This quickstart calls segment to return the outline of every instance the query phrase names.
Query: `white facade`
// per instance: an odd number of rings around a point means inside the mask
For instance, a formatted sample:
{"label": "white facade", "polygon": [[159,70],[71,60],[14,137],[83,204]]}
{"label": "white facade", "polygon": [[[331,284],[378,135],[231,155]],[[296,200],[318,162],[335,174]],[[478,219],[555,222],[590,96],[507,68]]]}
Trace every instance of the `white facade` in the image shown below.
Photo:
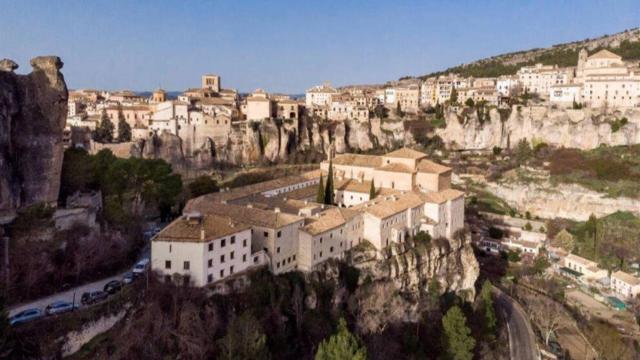
{"label": "white facade", "polygon": [[621,297],[628,299],[636,297],[640,294],[640,278],[624,272],[620,271],[615,271],[611,276],[610,286],[612,291]]}
{"label": "white facade", "polygon": [[582,103],[582,84],[567,84],[565,85],[553,85],[550,90],[549,99],[551,104],[554,104],[562,106],[572,106],[574,102],[577,103]]}

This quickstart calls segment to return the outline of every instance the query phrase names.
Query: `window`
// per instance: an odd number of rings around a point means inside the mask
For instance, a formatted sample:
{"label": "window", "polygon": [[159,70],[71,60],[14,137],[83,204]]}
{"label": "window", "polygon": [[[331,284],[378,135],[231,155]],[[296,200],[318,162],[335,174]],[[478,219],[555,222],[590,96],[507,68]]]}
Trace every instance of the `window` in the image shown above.
{"label": "window", "polygon": [[243,247],[246,247],[247,245],[247,239],[244,239],[243,242]]}
{"label": "window", "polygon": [[276,252],[279,253],[280,253],[280,247],[277,247]]}
{"label": "window", "polygon": [[213,243],[209,243],[208,246],[208,250],[209,252],[213,251]]}
{"label": "window", "polygon": [[234,266],[231,266],[230,269],[230,274],[233,274],[234,272]]}
{"label": "window", "polygon": [[169,251],[171,254],[172,250],[172,246],[170,243],[169,247]]}
{"label": "window", "polygon": [[294,256],[292,257],[294,262],[296,259],[296,255],[292,255]]}
{"label": "window", "polygon": [[212,274],[208,274],[207,278],[207,282],[210,283],[213,281],[213,276]]}
{"label": "window", "polygon": [[165,269],[171,269],[171,261],[167,260],[166,262],[165,260]]}
{"label": "window", "polygon": [[220,277],[224,277],[224,269],[221,269],[219,273],[220,273]]}
{"label": "window", "polygon": [[220,262],[223,263],[225,262],[225,255],[221,255],[220,258]]}
{"label": "window", "polygon": [[243,254],[242,261],[245,262],[246,262],[246,259],[247,255],[245,254]]}
{"label": "window", "polygon": [[233,250],[230,254],[230,259],[233,260],[234,258],[234,252]]}
{"label": "window", "polygon": [[281,231],[278,231],[277,233],[277,237],[280,238],[281,236]]}
{"label": "window", "polygon": [[208,262],[208,267],[211,268],[212,266],[212,259],[209,259]]}
{"label": "window", "polygon": [[231,244],[235,244],[235,236],[231,236],[230,241]]}
{"label": "window", "polygon": [[264,237],[268,237],[268,232],[264,232]]}
{"label": "window", "polygon": [[276,267],[279,268],[280,268],[280,262],[277,262]]}
{"label": "window", "polygon": [[184,261],[183,265],[183,269],[185,270],[189,270],[190,268],[190,262],[188,261]]}
{"label": "window", "polygon": [[256,255],[253,260],[254,264],[258,263],[259,259]]}
{"label": "window", "polygon": [[221,242],[221,247],[225,247],[226,245],[226,239],[222,239]]}
{"label": "window", "polygon": [[330,252],[333,252],[333,248],[334,249],[332,245],[330,248]]}

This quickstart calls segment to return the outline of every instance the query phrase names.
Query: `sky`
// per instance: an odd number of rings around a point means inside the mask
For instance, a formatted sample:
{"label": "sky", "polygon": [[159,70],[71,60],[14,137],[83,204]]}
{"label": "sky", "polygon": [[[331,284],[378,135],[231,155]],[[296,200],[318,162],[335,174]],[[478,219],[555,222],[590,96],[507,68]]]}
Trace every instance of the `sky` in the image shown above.
{"label": "sky", "polygon": [[65,64],[62,70],[69,88],[129,89],[139,91],[161,88],[174,91],[199,86],[201,73],[216,73],[222,76],[222,86],[246,92],[261,88],[271,92],[299,94],[314,85],[328,81],[335,85],[383,83],[406,75],[420,75],[497,54],[601,36],[640,26],[640,4],[637,0],[595,1],[586,0],[514,1],[432,1],[376,0],[360,1],[216,0],[202,1],[134,0],[58,1],[0,0],[0,58],[11,58],[20,65],[18,72],[30,72],[29,59],[39,55],[59,55]]}

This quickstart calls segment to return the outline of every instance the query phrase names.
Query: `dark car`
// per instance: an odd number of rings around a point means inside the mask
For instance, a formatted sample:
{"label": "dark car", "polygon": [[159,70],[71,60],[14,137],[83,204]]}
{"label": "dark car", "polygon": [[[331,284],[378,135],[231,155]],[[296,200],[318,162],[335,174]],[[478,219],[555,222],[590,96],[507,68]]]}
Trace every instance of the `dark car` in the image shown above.
{"label": "dark car", "polygon": [[109,294],[114,294],[122,289],[122,282],[118,280],[112,280],[105,284],[103,290]]}
{"label": "dark car", "polygon": [[84,292],[81,298],[81,303],[86,305],[91,304],[102,301],[108,297],[107,293],[103,291],[93,291],[89,292]]}
{"label": "dark car", "polygon": [[16,314],[9,319],[10,325],[14,326],[23,323],[29,322],[42,317],[44,315],[40,309],[33,308],[35,309],[28,309]]}

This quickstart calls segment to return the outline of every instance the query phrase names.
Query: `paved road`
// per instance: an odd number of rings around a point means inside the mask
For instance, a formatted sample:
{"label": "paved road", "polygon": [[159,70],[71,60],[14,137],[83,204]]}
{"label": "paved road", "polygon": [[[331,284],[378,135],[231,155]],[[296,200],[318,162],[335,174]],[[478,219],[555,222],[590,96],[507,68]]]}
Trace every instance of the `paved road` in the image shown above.
{"label": "paved road", "polygon": [[[44,310],[47,305],[59,300],[73,302],[75,293],[75,303],[80,305],[80,298],[84,292],[96,290],[103,290],[105,284],[113,280],[122,280],[123,276],[132,269],[126,269],[126,270],[116,275],[89,283],[72,288],[66,291],[55,294],[35,300],[15,305],[9,308],[9,316],[12,316],[17,313],[26,309],[37,308]],[[146,248],[140,258],[150,257],[150,249]]]}
{"label": "paved road", "polygon": [[510,356],[511,360],[535,360],[539,359],[537,345],[535,336],[527,315],[518,303],[510,297],[498,289],[494,288],[495,300],[496,306],[503,315],[507,322],[509,340]]}

